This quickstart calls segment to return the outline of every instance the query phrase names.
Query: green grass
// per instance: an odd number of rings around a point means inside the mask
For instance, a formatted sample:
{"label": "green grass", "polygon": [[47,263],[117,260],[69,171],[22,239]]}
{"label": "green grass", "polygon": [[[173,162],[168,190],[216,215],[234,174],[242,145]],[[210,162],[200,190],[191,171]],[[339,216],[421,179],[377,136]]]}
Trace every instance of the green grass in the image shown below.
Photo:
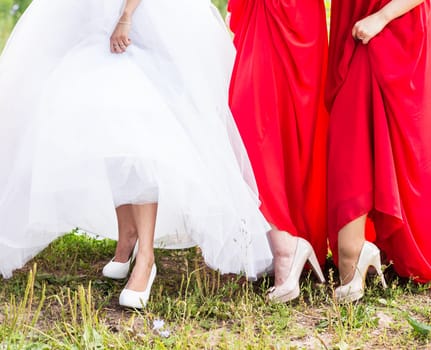
{"label": "green grass", "polygon": [[[198,249],[175,251],[157,250],[156,255],[158,273],[149,304],[143,312],[122,309],[118,304],[118,296],[125,283],[101,278],[101,269],[114,253],[115,242],[107,240],[95,240],[85,236],[70,234],[54,242],[34,260],[8,280],[0,280],[0,349],[371,349],[415,349],[431,347],[429,335],[422,334],[423,327],[431,322],[431,302],[428,288],[397,278],[388,268],[389,290],[383,291],[374,279],[369,280],[366,295],[361,302],[339,306],[333,301],[334,278],[330,260],[326,270],[330,283],[321,286],[306,272],[302,279],[301,298],[289,304],[267,304],[264,293],[272,281],[268,276],[254,283],[248,282],[242,277],[231,275],[223,276],[205,267]],[[153,329],[153,320],[165,320],[164,331],[169,331],[169,336]],[[408,315],[420,324],[416,331],[408,322]]]}

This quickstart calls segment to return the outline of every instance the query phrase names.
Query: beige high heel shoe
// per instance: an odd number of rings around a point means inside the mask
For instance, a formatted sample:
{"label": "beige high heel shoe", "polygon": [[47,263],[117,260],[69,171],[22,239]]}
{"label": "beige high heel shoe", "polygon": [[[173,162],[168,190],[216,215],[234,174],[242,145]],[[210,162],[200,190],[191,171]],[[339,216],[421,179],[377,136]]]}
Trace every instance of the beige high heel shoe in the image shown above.
{"label": "beige high heel shoe", "polygon": [[375,268],[379,277],[380,277],[383,288],[388,288],[381,268],[380,251],[372,242],[365,241],[360,253],[353,278],[350,282],[335,289],[335,298],[340,303],[352,302],[361,299],[364,295],[365,281],[368,269],[371,265]]}
{"label": "beige high heel shoe", "polygon": [[288,277],[284,283],[277,287],[273,287],[269,289],[267,297],[269,300],[279,302],[288,302],[298,297],[300,293],[300,288],[299,279],[306,263],[308,261],[312,267],[314,272],[321,283],[325,283],[325,279],[314,251],[309,242],[304,239],[298,237],[297,245],[290,272]]}

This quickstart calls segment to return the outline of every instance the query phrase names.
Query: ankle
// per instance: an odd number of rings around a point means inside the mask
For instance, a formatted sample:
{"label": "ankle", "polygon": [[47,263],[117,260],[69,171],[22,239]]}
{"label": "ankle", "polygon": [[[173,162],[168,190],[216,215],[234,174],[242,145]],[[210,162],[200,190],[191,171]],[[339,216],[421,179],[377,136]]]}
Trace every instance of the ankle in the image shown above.
{"label": "ankle", "polygon": [[136,262],[140,264],[141,266],[150,268],[154,265],[155,261],[155,259],[154,252],[149,250],[143,250],[139,249],[137,253],[136,260]]}
{"label": "ankle", "polygon": [[343,260],[357,260],[359,257],[363,244],[364,241],[360,241],[353,244],[345,244],[339,245],[338,249],[338,253],[340,261]]}
{"label": "ankle", "polygon": [[339,242],[338,248],[340,280],[342,281],[342,284],[347,283],[352,278],[364,243],[364,239],[359,238],[348,242],[344,241]]}
{"label": "ankle", "polygon": [[145,255],[138,254],[135,265],[131,274],[128,282],[126,288],[136,291],[142,291],[146,290],[147,286],[148,279],[150,276],[154,263],[154,255],[148,257],[149,253]]}
{"label": "ankle", "polygon": [[357,263],[357,259],[339,259],[339,267],[338,265],[340,284],[343,285],[347,284],[353,279],[355,272]]}
{"label": "ankle", "polygon": [[288,278],[292,269],[293,258],[292,257],[280,256],[276,256],[278,257],[274,257],[274,278],[275,276],[274,285],[276,287],[282,285]]}
{"label": "ankle", "polygon": [[136,244],[137,238],[129,237],[125,238],[122,238],[122,239],[118,241],[115,253],[114,261],[119,262],[127,262],[131,258],[134,248]]}
{"label": "ankle", "polygon": [[275,230],[271,230],[268,234],[268,238],[270,245],[272,253],[275,259],[292,258],[295,254],[298,241],[298,238],[293,236],[288,233],[284,231]]}

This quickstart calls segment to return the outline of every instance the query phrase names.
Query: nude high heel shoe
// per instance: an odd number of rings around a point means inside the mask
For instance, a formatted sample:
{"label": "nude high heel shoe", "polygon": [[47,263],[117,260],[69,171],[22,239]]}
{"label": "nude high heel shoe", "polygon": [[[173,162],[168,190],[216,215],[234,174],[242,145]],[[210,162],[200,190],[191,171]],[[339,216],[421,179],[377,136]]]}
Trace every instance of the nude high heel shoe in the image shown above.
{"label": "nude high heel shoe", "polygon": [[379,277],[380,277],[383,288],[388,288],[381,268],[380,251],[372,242],[365,241],[360,253],[353,278],[349,283],[339,286],[335,291],[335,298],[340,303],[352,302],[361,299],[364,295],[365,280],[369,266],[373,266],[376,270]]}
{"label": "nude high heel shoe", "polygon": [[281,302],[287,302],[298,297],[300,293],[300,289],[299,280],[302,272],[307,261],[311,264],[313,270],[321,283],[326,282],[314,251],[309,242],[304,239],[298,237],[297,240],[298,240],[296,249],[289,275],[285,282],[281,285],[277,287],[273,287],[269,289],[268,299],[272,301]]}
{"label": "nude high heel shoe", "polygon": [[138,249],[138,241],[137,241],[130,257],[128,261],[124,263],[114,261],[115,257],[108,263],[105,265],[102,271],[103,276],[108,278],[115,279],[123,279],[127,278],[130,268],[131,265],[135,259]]}
{"label": "nude high heel shoe", "polygon": [[148,282],[145,291],[141,292],[134,291],[130,289],[123,289],[120,295],[119,299],[119,303],[121,306],[138,309],[141,309],[145,307],[149,299],[152,286],[157,273],[157,269],[155,264],[153,264]]}

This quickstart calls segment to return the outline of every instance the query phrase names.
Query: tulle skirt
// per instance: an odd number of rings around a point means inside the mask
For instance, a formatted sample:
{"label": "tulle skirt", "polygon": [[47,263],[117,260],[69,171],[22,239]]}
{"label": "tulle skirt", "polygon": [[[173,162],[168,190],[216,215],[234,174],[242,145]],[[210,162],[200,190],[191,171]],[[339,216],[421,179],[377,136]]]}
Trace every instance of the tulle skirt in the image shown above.
{"label": "tulle skirt", "polygon": [[272,257],[265,233],[270,228],[258,209],[257,191],[249,161],[228,107],[228,88],[234,53],[230,38],[217,12],[207,0],[144,0],[135,12],[131,34],[132,44],[125,54],[115,55],[109,52],[109,38],[124,5],[121,0],[100,1],[92,0],[34,0],[16,27],[0,60],[0,273],[9,278],[13,270],[22,266],[56,238],[75,228],[113,239],[118,238],[115,208],[124,204],[158,203],[155,243],[160,248],[181,248],[200,245],[206,264],[223,272],[244,273],[251,279],[270,268]]}

